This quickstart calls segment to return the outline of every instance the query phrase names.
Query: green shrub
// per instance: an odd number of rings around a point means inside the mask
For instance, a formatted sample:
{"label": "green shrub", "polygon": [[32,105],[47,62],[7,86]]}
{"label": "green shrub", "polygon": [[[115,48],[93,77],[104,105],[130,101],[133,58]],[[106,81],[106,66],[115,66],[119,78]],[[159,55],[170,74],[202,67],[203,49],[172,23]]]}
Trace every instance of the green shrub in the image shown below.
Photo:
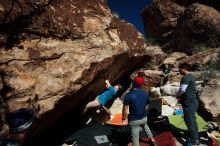
{"label": "green shrub", "polygon": [[144,68],[149,69],[155,69],[156,67],[156,63],[155,65],[152,61],[148,61],[144,64]]}
{"label": "green shrub", "polygon": [[194,77],[198,80],[207,80],[211,78],[215,78],[217,74],[220,70],[220,54],[216,57],[218,58],[214,58],[212,59],[206,64],[202,67],[202,72],[196,76]]}
{"label": "green shrub", "polygon": [[192,50],[193,50],[193,54],[196,53],[202,52],[206,52],[208,49],[207,45],[205,44],[200,43],[202,44],[198,44],[194,46]]}
{"label": "green shrub", "polygon": [[205,70],[220,70],[220,54],[218,54],[217,58],[211,59],[204,67]]}
{"label": "green shrub", "polygon": [[215,78],[216,76],[217,71],[215,70],[211,70],[213,71],[204,71],[196,75],[195,76],[195,80],[201,80],[199,81],[209,80],[211,78]]}
{"label": "green shrub", "polygon": [[145,43],[151,46],[157,46],[159,44],[156,39],[152,37],[148,37],[147,39],[146,37]]}

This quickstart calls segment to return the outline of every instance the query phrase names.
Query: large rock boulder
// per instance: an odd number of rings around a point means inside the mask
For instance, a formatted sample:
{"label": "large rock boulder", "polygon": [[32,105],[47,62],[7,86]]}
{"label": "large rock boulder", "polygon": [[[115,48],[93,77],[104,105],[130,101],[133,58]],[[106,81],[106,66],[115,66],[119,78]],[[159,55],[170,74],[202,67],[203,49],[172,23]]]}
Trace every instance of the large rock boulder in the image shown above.
{"label": "large rock boulder", "polygon": [[151,5],[150,5],[143,9],[142,13],[141,11],[142,20],[144,24],[144,29],[147,35],[157,39],[159,42],[163,44],[169,42],[171,39],[173,31],[177,23],[177,20],[179,16],[184,10],[185,8],[175,3],[171,0],[165,0],[167,1],[159,0],[154,0]]}
{"label": "large rock boulder", "polygon": [[[220,48],[210,48],[205,51],[196,53],[190,56],[185,57],[180,59],[176,62],[176,66],[178,64],[184,63],[188,63],[192,65],[192,70],[198,70],[202,69],[206,66],[213,67],[213,69],[219,69],[219,62],[216,62],[219,60],[220,56]],[[211,66],[211,64],[215,64],[218,66]]]}
{"label": "large rock boulder", "polygon": [[166,54],[162,51],[161,47],[157,46],[148,46],[147,48],[148,50],[147,55],[150,56],[154,56],[153,58],[149,58],[149,61],[151,62],[145,62],[145,65],[144,66],[149,69],[151,68],[156,69],[158,67],[157,64],[163,61],[167,56],[167,54]]}
{"label": "large rock boulder", "polygon": [[196,3],[188,7],[181,16],[178,20],[178,22],[175,29],[173,37],[173,47],[174,45],[176,51],[182,51],[187,53],[191,53],[194,51],[193,49],[196,45],[201,44],[213,47],[215,47],[219,46],[220,36],[220,13],[216,10],[211,7]]}
{"label": "large rock boulder", "polygon": [[219,4],[218,0],[206,1],[208,0],[183,0],[185,1],[181,0],[175,0],[176,3],[183,6],[187,7],[194,3],[198,3],[212,7],[219,11],[220,11],[220,2]]}
{"label": "large rock boulder", "polygon": [[160,87],[160,91],[162,96],[174,96],[175,97],[178,90],[179,90],[179,86],[173,86],[169,84],[165,84],[167,85],[164,85]]}
{"label": "large rock boulder", "polygon": [[176,72],[178,69],[178,61],[184,59],[188,57],[187,54],[180,52],[174,52],[172,53],[171,53],[168,55],[167,56],[161,63],[160,68],[162,68],[162,70],[165,66],[172,65],[170,66],[173,71],[175,70]]}
{"label": "large rock boulder", "polygon": [[[9,110],[11,111],[28,106],[30,99],[38,108],[39,120],[32,133],[34,135],[57,120],[65,113],[74,108],[82,107],[105,89],[104,82],[106,76],[109,76],[112,85],[133,69],[143,65],[146,61],[155,60],[154,51],[147,48],[143,38],[139,32],[130,24],[113,17],[105,1],[89,0],[87,2],[67,0],[63,1],[56,0],[37,2],[23,0],[19,1],[12,1],[1,1],[0,24],[1,28],[0,33],[1,38],[0,59],[0,65],[1,75],[3,82],[3,89],[1,93],[4,98]],[[75,115],[81,111],[75,111]]]}
{"label": "large rock boulder", "polygon": [[184,1],[176,0],[178,1],[170,0],[153,0],[151,4],[142,10],[141,14],[144,25],[144,29],[147,37],[153,37],[153,39],[156,39],[163,48],[163,50],[168,52],[175,51],[180,51],[192,54],[195,50],[191,49],[194,47],[196,48],[200,45],[206,46],[210,46],[214,48],[219,46],[220,36],[220,23],[219,4],[218,0],[209,1],[201,0],[190,0]]}
{"label": "large rock boulder", "polygon": [[163,72],[161,71],[156,70],[140,69],[142,70],[138,70],[134,72],[131,76],[132,80],[133,79],[137,76],[139,75],[137,74],[141,74],[141,75],[144,80],[144,85],[142,87],[144,90],[149,91],[150,91],[151,86],[152,87],[156,87],[160,86],[162,81],[163,81],[164,77],[163,76]]}

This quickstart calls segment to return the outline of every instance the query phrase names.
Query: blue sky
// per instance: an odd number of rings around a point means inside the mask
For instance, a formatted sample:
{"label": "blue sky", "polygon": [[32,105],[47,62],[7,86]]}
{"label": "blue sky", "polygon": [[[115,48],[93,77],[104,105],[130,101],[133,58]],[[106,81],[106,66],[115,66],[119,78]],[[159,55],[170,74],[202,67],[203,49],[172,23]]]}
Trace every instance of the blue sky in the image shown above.
{"label": "blue sky", "polygon": [[144,29],[143,22],[142,22],[140,13],[143,8],[147,6],[150,2],[150,0],[108,0],[108,2],[110,9],[114,12],[118,13],[120,17],[120,19],[123,19],[133,24],[139,31],[140,32],[144,35]]}

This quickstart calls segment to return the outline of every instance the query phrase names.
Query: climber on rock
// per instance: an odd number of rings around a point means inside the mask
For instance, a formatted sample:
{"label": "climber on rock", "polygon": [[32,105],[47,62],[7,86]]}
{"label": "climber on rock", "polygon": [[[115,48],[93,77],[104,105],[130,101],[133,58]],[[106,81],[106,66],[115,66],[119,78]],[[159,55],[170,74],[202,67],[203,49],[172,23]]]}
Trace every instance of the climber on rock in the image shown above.
{"label": "climber on rock", "polygon": [[113,87],[110,83],[108,79],[105,80],[106,87],[107,89],[99,95],[92,101],[87,104],[85,108],[84,113],[90,108],[96,108],[100,107],[106,110],[107,113],[111,114],[110,110],[109,109],[105,107],[108,102],[113,98],[120,89],[122,89],[122,86],[118,84]]}

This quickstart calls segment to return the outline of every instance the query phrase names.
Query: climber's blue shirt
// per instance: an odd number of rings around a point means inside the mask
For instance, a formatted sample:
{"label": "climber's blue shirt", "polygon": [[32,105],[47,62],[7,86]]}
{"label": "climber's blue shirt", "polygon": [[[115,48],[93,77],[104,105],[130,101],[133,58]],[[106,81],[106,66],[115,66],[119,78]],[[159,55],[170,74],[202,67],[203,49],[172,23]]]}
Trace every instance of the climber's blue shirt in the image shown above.
{"label": "climber's blue shirt", "polygon": [[129,107],[129,111],[128,120],[131,121],[139,120],[147,116],[147,112],[146,107],[149,103],[149,100],[148,93],[143,90],[139,88],[135,88],[137,89],[132,90],[126,94],[123,102],[124,105],[128,105]]}
{"label": "climber's blue shirt", "polygon": [[102,106],[105,106],[109,100],[111,100],[116,93],[117,91],[113,88],[115,87],[111,86],[102,93],[98,96],[99,101]]}

